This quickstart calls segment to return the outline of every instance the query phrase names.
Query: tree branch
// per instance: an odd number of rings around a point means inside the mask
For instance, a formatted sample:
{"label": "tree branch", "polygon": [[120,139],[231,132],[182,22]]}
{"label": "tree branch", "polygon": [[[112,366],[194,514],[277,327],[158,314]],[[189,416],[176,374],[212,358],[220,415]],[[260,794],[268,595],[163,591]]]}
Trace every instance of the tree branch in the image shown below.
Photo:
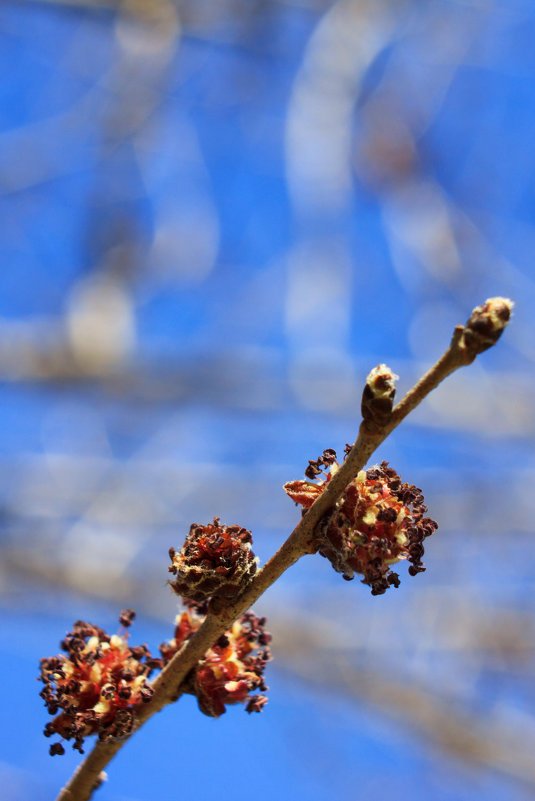
{"label": "tree branch", "polygon": [[[187,675],[219,637],[292,565],[302,556],[316,551],[315,532],[318,523],[334,505],[346,487],[364,467],[375,450],[416,406],[443,380],[457,369],[471,363],[478,354],[495,344],[509,320],[513,303],[503,298],[494,298],[477,307],[465,325],[456,327],[449,347],[432,368],[425,374],[393,409],[382,406],[380,418],[365,414],[356,440],[340,468],[325,485],[324,490],[308,509],[287,540],[255,576],[243,592],[232,602],[211,601],[208,614],[201,626],[183,645],[153,682],[154,696],[138,709],[134,731],[125,740],[108,742],[99,740],[58,796],[57,801],[87,801],[103,778],[101,772],[125,743],[152,715],[180,697],[180,687]],[[376,380],[381,372],[377,369],[370,374]],[[389,382],[389,398],[394,396]],[[379,391],[376,396],[384,396],[385,392]]]}

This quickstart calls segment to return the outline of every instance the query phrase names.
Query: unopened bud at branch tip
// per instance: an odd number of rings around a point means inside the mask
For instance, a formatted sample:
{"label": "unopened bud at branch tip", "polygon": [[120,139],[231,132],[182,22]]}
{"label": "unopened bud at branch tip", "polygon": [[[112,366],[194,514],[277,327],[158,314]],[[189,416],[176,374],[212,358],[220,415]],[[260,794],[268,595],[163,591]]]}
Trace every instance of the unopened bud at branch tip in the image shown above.
{"label": "unopened bud at branch tip", "polygon": [[493,346],[498,340],[510,319],[514,304],[510,299],[502,297],[494,297],[487,300],[482,304],[474,309],[464,328],[464,345],[474,356]]}

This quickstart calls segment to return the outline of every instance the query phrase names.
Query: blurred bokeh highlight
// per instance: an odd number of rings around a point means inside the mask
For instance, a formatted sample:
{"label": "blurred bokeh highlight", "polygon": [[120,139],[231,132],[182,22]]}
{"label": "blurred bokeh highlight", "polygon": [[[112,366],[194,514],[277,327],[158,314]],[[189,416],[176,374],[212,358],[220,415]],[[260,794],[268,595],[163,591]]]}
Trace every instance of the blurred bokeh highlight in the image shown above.
{"label": "blurred bokeh highlight", "polygon": [[274,636],[268,707],[250,718],[237,707],[216,722],[200,715],[190,697],[150,722],[113,762],[100,801],[153,801],[156,797],[230,800],[253,796],[312,801],[403,799],[522,801],[535,793],[534,369],[535,247],[535,5],[524,0],[123,0],[5,0],[0,10],[0,257],[0,521],[4,736],[0,774],[4,801],[52,799],[80,759],[73,753],[51,759],[42,730],[47,718],[35,681],[40,657],[53,655],[74,619],[88,619],[114,632],[121,607],[137,609],[131,642],[147,641],[152,649],[170,636],[177,603],[166,585],[169,546],[180,547],[191,522],[238,523],[254,531],[255,552],[265,561],[293,528],[300,514],[281,489],[327,446],[341,452],[356,436],[362,387],[369,369],[384,361],[399,375],[400,396],[446,347],[454,327],[490,295],[515,299],[515,318],[497,346],[438,389],[376,453],[422,490],[440,528],[426,549],[427,572],[412,579],[401,566],[401,587],[375,599],[358,581],[344,583],[320,557],[302,559],[256,606]]}

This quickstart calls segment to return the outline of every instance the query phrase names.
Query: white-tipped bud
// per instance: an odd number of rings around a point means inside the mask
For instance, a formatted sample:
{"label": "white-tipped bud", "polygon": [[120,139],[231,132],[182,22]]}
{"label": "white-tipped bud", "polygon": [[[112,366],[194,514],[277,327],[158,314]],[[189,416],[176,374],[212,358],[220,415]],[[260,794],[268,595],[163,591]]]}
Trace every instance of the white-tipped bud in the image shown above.
{"label": "white-tipped bud", "polygon": [[364,421],[380,426],[385,425],[388,421],[392,412],[393,405],[396,387],[395,383],[398,377],[387,365],[381,364],[374,368],[368,375],[363,393],[361,408],[362,416]]}
{"label": "white-tipped bud", "polygon": [[478,307],[487,314],[490,321],[495,330],[503,330],[509,322],[514,305],[514,302],[507,298],[501,297],[495,297],[486,300],[482,307]]}
{"label": "white-tipped bud", "polygon": [[496,343],[510,319],[514,304],[509,298],[495,297],[487,300],[482,304],[474,309],[464,328],[464,345],[476,355],[491,347]]}
{"label": "white-tipped bud", "polygon": [[396,390],[395,382],[399,377],[385,364],[381,364],[371,370],[367,378],[366,384],[376,398],[388,397]]}

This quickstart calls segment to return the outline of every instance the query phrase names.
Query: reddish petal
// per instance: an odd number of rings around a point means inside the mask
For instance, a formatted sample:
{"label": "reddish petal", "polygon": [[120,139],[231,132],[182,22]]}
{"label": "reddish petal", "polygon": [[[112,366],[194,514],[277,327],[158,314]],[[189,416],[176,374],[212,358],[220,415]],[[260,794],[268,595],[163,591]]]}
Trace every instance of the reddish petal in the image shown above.
{"label": "reddish petal", "polygon": [[317,497],[322,493],[324,488],[323,486],[301,480],[286,483],[283,488],[292,500],[306,508],[310,507]]}

